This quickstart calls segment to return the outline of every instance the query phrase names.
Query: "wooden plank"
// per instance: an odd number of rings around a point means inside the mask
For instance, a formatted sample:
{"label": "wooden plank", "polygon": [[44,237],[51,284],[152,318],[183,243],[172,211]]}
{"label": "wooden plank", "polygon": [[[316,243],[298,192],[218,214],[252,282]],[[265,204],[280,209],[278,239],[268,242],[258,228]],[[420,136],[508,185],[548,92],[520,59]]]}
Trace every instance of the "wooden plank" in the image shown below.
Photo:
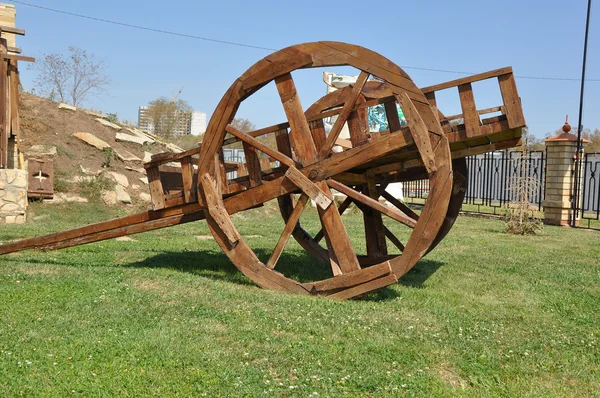
{"label": "wooden plank", "polygon": [[219,191],[217,184],[209,174],[206,173],[201,176],[202,189],[203,189],[208,211],[213,219],[216,223],[227,239],[230,247],[235,247],[241,238],[237,230],[229,218],[222,200],[222,195]]}
{"label": "wooden plank", "polygon": [[292,149],[298,160],[303,165],[313,164],[316,160],[317,151],[313,141],[310,127],[306,118],[293,80],[289,73],[275,79],[277,89],[287,117],[291,129],[290,134],[290,141]]}
{"label": "wooden plank", "polygon": [[7,26],[0,26],[0,33],[3,32],[18,35],[25,35],[25,30],[19,28]]}
{"label": "wooden plank", "polygon": [[[357,207],[361,210],[363,218],[363,223],[365,242],[366,246],[367,256],[372,257],[379,257],[381,256],[377,232],[374,220],[374,214],[382,215],[369,207],[360,202],[356,201]],[[367,191],[366,184],[361,188]]]}
{"label": "wooden plank", "polygon": [[410,218],[416,221],[418,221],[419,217],[419,215],[415,213],[412,209],[393,196],[389,193],[387,191],[383,190],[382,192],[381,190],[381,195],[389,202],[405,214]]}
{"label": "wooden plank", "polygon": [[174,216],[193,213],[202,210],[202,204],[196,203],[189,205],[156,211],[148,211],[97,223],[70,230],[58,232],[36,237],[23,239],[13,242],[0,245],[0,254],[4,254],[17,251],[33,248],[41,248],[49,244],[72,239],[82,236],[132,225],[162,218],[167,218]]}
{"label": "wooden plank", "polygon": [[317,206],[324,210],[328,208],[333,202],[323,191],[308,178],[297,169],[294,167],[289,167],[286,173],[285,172],[285,177],[291,181],[315,202]]}
{"label": "wooden plank", "polygon": [[344,149],[349,149],[354,147],[354,146],[351,141],[341,138],[337,138],[335,142],[335,145],[340,146]]}
{"label": "wooden plank", "polygon": [[[504,113],[504,111],[505,111],[503,106],[495,106],[497,107],[492,107],[483,109],[481,110],[477,110],[478,115],[483,115],[496,112],[500,112]],[[455,114],[457,115],[446,116],[444,117],[448,120],[463,119],[463,114]]]}
{"label": "wooden plank", "polygon": [[452,191],[452,169],[450,149],[446,138],[442,137],[440,143],[436,148],[435,155],[437,171],[430,176],[430,189],[428,199],[417,223],[407,243],[402,255],[391,261],[394,274],[399,277],[403,275],[415,265],[423,256],[428,250],[443,224],[448,208]]}
{"label": "wooden plank", "polygon": [[7,47],[8,52],[11,52],[16,54],[20,54],[22,52],[21,48],[14,47],[8,46]]}
{"label": "wooden plank", "polygon": [[[357,258],[348,235],[337,208],[334,206],[329,206],[326,210],[317,207],[329,251],[331,265],[334,275],[341,273],[349,273],[360,269],[360,265]],[[328,185],[323,181],[316,184],[331,198],[332,198]]]}
{"label": "wooden plank", "polygon": [[435,91],[430,91],[432,92],[428,92],[424,93],[427,100],[431,106],[436,107],[437,107],[437,103],[435,93]]}
{"label": "wooden plank", "polygon": [[[8,89],[7,78],[7,71],[8,63],[5,61],[0,61],[0,168],[6,168],[8,165],[8,150],[9,122],[7,119],[8,113],[7,109],[8,103],[7,93]],[[6,53],[6,39],[0,39],[0,53]]]}
{"label": "wooden plank", "polygon": [[405,249],[405,247],[402,243],[388,228],[384,226],[385,231],[385,235],[402,253]]}
{"label": "wooden plank", "polygon": [[[347,196],[338,208],[338,212],[341,217],[345,211],[353,202],[352,198],[348,197]],[[324,230],[322,229],[321,228],[313,238],[313,240],[317,243],[321,241],[324,236]]]}
{"label": "wooden plank", "polygon": [[85,244],[135,234],[159,229],[176,225],[179,225],[195,221],[204,219],[203,211],[199,210],[196,212],[156,219],[143,222],[137,224],[119,227],[103,231],[99,231],[94,233],[81,235],[70,239],[46,244],[46,245],[36,247],[43,250],[53,250]]}
{"label": "wooden plank", "polygon": [[331,179],[326,181],[330,187],[346,195],[359,202],[364,204],[385,215],[399,222],[412,228],[416,227],[416,220],[413,219],[402,213],[387,206],[383,205],[376,200],[342,184],[334,180]]}
{"label": "wooden plank", "polygon": [[499,76],[498,79],[506,113],[509,128],[525,127],[525,122],[520,99],[515,82],[514,75],[511,73],[505,75]]}
{"label": "wooden plank", "polygon": [[150,168],[160,164],[171,162],[176,162],[180,160],[189,156],[198,155],[201,150],[201,146],[187,150],[183,152],[178,153],[170,152],[165,152],[152,155],[151,161],[144,164],[144,168]]}
{"label": "wooden plank", "polygon": [[222,195],[230,193],[227,175],[225,168],[224,152],[222,148],[217,152],[214,158],[215,169],[215,174],[216,178],[215,181],[218,192]]}
{"label": "wooden plank", "polygon": [[362,174],[352,173],[347,172],[343,172],[334,176],[333,178],[338,181],[346,185],[358,185],[366,183],[367,181],[366,177]]}
{"label": "wooden plank", "polygon": [[269,158],[261,158],[259,162],[261,167],[261,171],[266,174],[268,174],[272,173],[271,159]]}
{"label": "wooden plank", "polygon": [[165,208],[165,203],[164,192],[160,178],[160,173],[157,166],[155,167],[146,169],[146,173],[148,178],[149,184],[149,190],[151,195],[152,201],[152,206],[153,210],[159,210]]}
{"label": "wooden plank", "polygon": [[[398,134],[390,134],[377,140],[343,152],[308,166],[299,170],[306,176],[310,176],[311,180],[321,181],[365,163],[369,161],[399,150],[407,144],[403,136]],[[278,177],[270,181],[264,182],[261,186],[224,200],[229,214],[233,214],[246,209],[258,203],[262,203],[288,193],[294,192],[298,189],[294,184],[282,177]]]}
{"label": "wooden plank", "polygon": [[394,284],[398,282],[398,278],[393,274],[391,274],[356,286],[348,289],[346,289],[328,296],[334,298],[342,300],[348,299],[369,293],[384,287]]}
{"label": "wooden plank", "polygon": [[194,171],[192,157],[188,156],[181,160],[181,169],[183,184],[183,188],[184,198],[186,203],[190,203],[196,201],[196,186],[194,186],[194,177],[193,179]]}
{"label": "wooden plank", "polygon": [[428,128],[411,100],[406,93],[402,93],[399,99],[410,130],[412,134],[414,141],[417,146],[419,153],[428,172],[430,174],[436,171],[435,161]]}
{"label": "wooden plank", "polygon": [[389,262],[387,261],[380,264],[354,272],[315,282],[305,283],[303,286],[314,294],[318,294],[346,288],[362,284],[381,277],[391,274],[392,270]]}
{"label": "wooden plank", "polygon": [[[348,118],[348,128],[350,136],[350,140],[353,146],[358,146],[368,141],[370,135],[368,122],[367,115],[367,110],[363,108],[359,110],[351,112]],[[357,99],[356,104],[362,103],[366,101],[364,95],[361,94]]]}
{"label": "wooden plank", "polygon": [[277,148],[281,153],[289,157],[289,158],[293,158],[289,136],[287,128],[278,130],[275,134]]}
{"label": "wooden plank", "polygon": [[319,158],[324,158],[328,155],[335,143],[355,104],[370,74],[362,70],[356,82],[352,87],[352,90],[350,95],[344,104],[343,107],[330,132],[326,139],[325,143],[319,152]]}
{"label": "wooden plank", "polygon": [[243,142],[243,148],[245,156],[246,164],[246,169],[248,173],[249,179],[250,187],[255,187],[262,184],[262,175],[260,162],[258,154],[255,147],[252,146],[245,142]]}
{"label": "wooden plank", "polygon": [[319,120],[309,121],[309,125],[315,146],[318,152],[325,145],[326,137],[326,133],[325,131],[323,119],[317,119]]}
{"label": "wooden plank", "polygon": [[[284,129],[289,128],[290,124],[286,122],[277,124],[246,133],[254,138]],[[355,111],[378,105],[397,101],[393,95],[388,97],[380,98],[369,100],[359,104],[356,104],[351,111]],[[338,115],[342,110],[341,106],[340,108],[333,109],[320,113],[309,113],[310,107],[306,114],[306,118],[309,123],[325,119],[325,118]],[[223,146],[229,145],[240,141],[235,137],[231,137],[223,141]]]}
{"label": "wooden plank", "polygon": [[479,134],[480,121],[475,102],[471,84],[470,83],[466,83],[459,86],[458,87],[461,106],[463,114],[465,129],[468,138],[472,138],[478,136]]}
{"label": "wooden plank", "polygon": [[302,54],[300,53],[293,57],[289,57],[269,63],[266,67],[261,70],[256,72],[245,78],[241,78],[242,88],[246,90],[258,85],[263,84],[285,74],[288,74],[297,69],[310,65],[312,61],[310,54]]}
{"label": "wooden plank", "polygon": [[399,119],[398,112],[396,105],[396,102],[389,102],[383,105],[386,113],[386,117],[388,121],[388,125],[390,133],[395,133],[401,131],[402,127]]}
{"label": "wooden plank", "polygon": [[463,78],[453,80],[439,84],[425,87],[421,88],[421,91],[425,94],[431,92],[438,91],[458,86],[464,84],[484,80],[495,77],[507,74],[508,73],[512,73],[512,67],[505,67],[470,76]]}
{"label": "wooden plank", "polygon": [[250,145],[264,153],[289,167],[295,167],[296,163],[292,159],[281,153],[271,148],[259,141],[255,138],[248,135],[238,130],[231,125],[227,125],[225,130],[238,138],[242,141]]}
{"label": "wooden plank", "polygon": [[266,265],[267,268],[272,269],[275,267],[287,243],[295,228],[309,198],[307,194],[302,194],[299,199],[289,217],[282,233]]}
{"label": "wooden plank", "polygon": [[35,58],[34,57],[24,56],[14,54],[2,53],[4,54],[0,54],[0,58],[5,59],[28,62],[35,62]]}
{"label": "wooden plank", "polygon": [[[372,212],[373,226],[374,230],[372,231],[377,241],[377,250],[375,253],[371,253],[367,252],[368,255],[375,254],[376,256],[387,255],[388,253],[385,236],[384,224],[383,223],[382,214],[378,211]],[[380,196],[376,183],[375,175],[371,172],[367,170],[367,195],[378,203],[380,202],[378,200]],[[382,206],[386,207],[385,205]]]}
{"label": "wooden plank", "polygon": [[[286,129],[290,127],[289,123],[283,123],[277,124],[256,130],[246,133],[246,134],[256,138],[260,136],[268,134],[273,133]],[[240,141],[236,136],[223,140],[223,146],[226,146]]]}
{"label": "wooden plank", "polygon": [[20,128],[19,105],[19,84],[20,80],[18,68],[18,61],[9,61],[9,70],[11,71],[10,86],[11,116],[10,127],[11,133],[15,138],[16,145],[20,154]]}

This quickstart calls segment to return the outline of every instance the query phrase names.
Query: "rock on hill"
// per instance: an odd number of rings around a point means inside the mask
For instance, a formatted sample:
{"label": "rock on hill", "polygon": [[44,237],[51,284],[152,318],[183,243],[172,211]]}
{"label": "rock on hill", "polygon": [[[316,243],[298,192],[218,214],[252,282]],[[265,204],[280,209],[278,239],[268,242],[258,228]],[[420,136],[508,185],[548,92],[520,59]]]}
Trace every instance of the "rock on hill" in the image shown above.
{"label": "rock on hill", "polygon": [[[36,153],[56,147],[54,161],[55,189],[55,200],[62,201],[78,196],[93,201],[103,200],[108,204],[115,204],[119,202],[126,203],[129,195],[133,204],[149,201],[146,176],[142,164],[153,154],[164,152],[180,152],[181,148],[129,126],[111,124],[100,115],[80,109],[73,110],[43,98],[27,93],[21,93],[20,103],[21,143],[20,147],[26,158],[37,157]],[[80,138],[94,137],[109,145],[109,149],[101,150],[102,144],[98,147],[92,146]]]}

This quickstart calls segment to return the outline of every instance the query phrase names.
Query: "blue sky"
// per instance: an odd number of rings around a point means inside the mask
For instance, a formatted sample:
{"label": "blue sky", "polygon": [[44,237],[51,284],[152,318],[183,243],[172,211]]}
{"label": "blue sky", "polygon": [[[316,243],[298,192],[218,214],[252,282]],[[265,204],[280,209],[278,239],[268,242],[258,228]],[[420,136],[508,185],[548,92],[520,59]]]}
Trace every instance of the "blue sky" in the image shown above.
{"label": "blue sky", "polygon": [[[360,45],[375,50],[403,67],[420,87],[458,78],[465,75],[412,69],[416,67],[476,73],[511,65],[517,76],[580,78],[587,0],[578,0],[569,2],[528,0],[482,1],[390,1],[378,3],[351,1],[201,1],[105,0],[101,2],[74,0],[23,0],[27,3],[126,23],[210,38],[276,49],[303,42],[323,40],[336,40]],[[17,38],[24,55],[40,56],[44,53],[66,52],[68,45],[78,46],[105,60],[112,82],[107,94],[88,102],[85,106],[118,113],[120,118],[137,120],[137,107],[160,96],[169,96],[184,86],[181,96],[196,109],[211,115],[221,97],[236,78],[271,51],[229,45],[144,31],[51,12],[13,2],[17,8],[17,26],[26,29],[27,36]],[[561,127],[567,113],[572,125],[577,125],[580,81],[542,80],[517,77],[517,83],[530,131],[540,138]],[[588,79],[599,79],[586,84],[583,126],[600,129],[600,8],[593,6],[588,50]],[[262,92],[241,108],[238,115],[249,119],[259,127],[283,121],[284,116],[274,88],[267,86]],[[295,77],[305,109],[325,92],[319,70],[299,72]],[[475,86],[475,98],[479,107],[500,105],[499,96],[490,85]],[[440,107],[447,114],[460,113],[458,100],[449,95]],[[23,83],[26,89],[31,88],[34,73],[21,66]],[[337,73],[351,73],[343,69]]]}

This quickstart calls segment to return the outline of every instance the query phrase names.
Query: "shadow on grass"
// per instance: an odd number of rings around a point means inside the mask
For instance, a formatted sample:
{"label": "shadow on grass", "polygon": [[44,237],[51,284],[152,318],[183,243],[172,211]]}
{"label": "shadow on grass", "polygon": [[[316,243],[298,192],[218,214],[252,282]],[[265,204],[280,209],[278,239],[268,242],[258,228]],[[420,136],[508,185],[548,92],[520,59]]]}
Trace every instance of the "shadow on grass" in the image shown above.
{"label": "shadow on grass", "polygon": [[407,273],[400,278],[398,283],[402,285],[407,287],[418,288],[425,288],[424,284],[444,263],[437,261],[425,259],[422,259]]}
{"label": "shadow on grass", "polygon": [[[138,262],[122,265],[127,267],[140,268],[167,268],[215,279],[224,280],[245,285],[252,284],[231,262],[225,254],[219,251],[195,251],[193,252],[172,252],[162,253]],[[302,283],[312,281],[325,279],[332,276],[330,269],[303,252],[297,253],[284,253],[279,260],[276,270],[293,279]],[[266,263],[271,253],[264,250],[258,249],[254,251],[262,262]]]}
{"label": "shadow on grass", "polygon": [[[159,269],[171,269],[216,280],[220,280],[243,285],[255,285],[234,266],[226,255],[220,251],[201,251],[164,252],[137,262],[120,264],[121,267]],[[333,276],[330,267],[323,264],[301,251],[283,253],[278,263],[276,270],[288,277],[302,283],[327,279]],[[398,280],[401,285],[414,288],[425,288],[424,284],[444,263],[431,260],[420,260],[415,267]],[[371,301],[385,301],[393,299],[399,296],[398,290],[387,287],[362,297],[360,300]],[[28,259],[27,263],[59,264],[69,266],[74,265],[69,261],[53,261],[33,259]],[[270,255],[270,251],[257,249],[256,254],[262,262],[266,263]],[[7,261],[23,261],[18,257]]]}
{"label": "shadow on grass", "polygon": [[[199,251],[197,252],[179,252],[163,253],[146,259],[142,261],[125,265],[130,267],[141,268],[168,268],[209,278],[247,285],[255,284],[245,277],[230,261],[226,255],[218,251]],[[302,252],[296,253],[284,253],[279,260],[276,270],[293,279],[302,283],[326,279],[333,276],[329,267],[325,266],[310,256]],[[417,265],[406,274],[400,278],[399,283],[406,287],[423,288],[425,283],[444,263],[431,260],[420,260]],[[398,291],[388,288],[384,288],[361,298],[367,301],[384,301],[398,297]],[[260,260],[264,263],[268,260],[270,253],[265,250],[257,249],[256,253]]]}

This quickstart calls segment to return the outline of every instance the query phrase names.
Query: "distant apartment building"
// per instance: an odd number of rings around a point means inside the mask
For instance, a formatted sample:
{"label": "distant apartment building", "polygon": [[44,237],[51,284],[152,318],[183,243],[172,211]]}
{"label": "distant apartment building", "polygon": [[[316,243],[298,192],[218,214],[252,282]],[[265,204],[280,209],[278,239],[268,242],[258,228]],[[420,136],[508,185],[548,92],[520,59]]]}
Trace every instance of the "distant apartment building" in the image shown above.
{"label": "distant apartment building", "polygon": [[[207,121],[207,117],[205,113],[196,111],[190,112],[178,112],[173,116],[175,120],[172,130],[172,135],[201,135],[206,131]],[[138,112],[138,128],[152,133],[163,130],[166,124],[171,124],[171,121],[165,118],[161,119],[160,124],[156,129],[153,122],[147,114],[148,106],[140,106]]]}

